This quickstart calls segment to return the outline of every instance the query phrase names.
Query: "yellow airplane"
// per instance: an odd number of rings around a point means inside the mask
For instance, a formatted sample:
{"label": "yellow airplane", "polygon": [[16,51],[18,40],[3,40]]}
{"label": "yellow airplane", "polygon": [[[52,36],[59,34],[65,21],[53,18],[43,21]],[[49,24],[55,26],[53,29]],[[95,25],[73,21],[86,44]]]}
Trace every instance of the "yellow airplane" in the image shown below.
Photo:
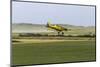
{"label": "yellow airplane", "polygon": [[[50,24],[50,22],[47,22],[46,28],[47,26],[49,30],[50,29],[53,29],[57,31],[58,31],[58,35],[65,35],[64,34],[63,30],[64,31],[68,31],[70,29],[68,29],[56,24]],[[62,34],[60,34],[60,33],[61,33]]]}

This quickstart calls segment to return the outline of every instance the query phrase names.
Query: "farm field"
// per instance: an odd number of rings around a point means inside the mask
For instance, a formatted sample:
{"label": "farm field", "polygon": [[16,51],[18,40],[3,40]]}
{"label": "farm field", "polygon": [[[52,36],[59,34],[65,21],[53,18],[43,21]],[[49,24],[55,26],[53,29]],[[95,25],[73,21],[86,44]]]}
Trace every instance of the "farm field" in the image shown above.
{"label": "farm field", "polygon": [[15,42],[13,42],[12,45],[12,59],[13,65],[19,65],[34,64],[40,64],[55,63],[71,62],[87,61],[94,61],[96,60],[95,51],[96,50],[95,46],[95,42],[94,38],[93,40],[61,40],[53,39],[55,40],[45,39],[47,40],[39,39],[14,39],[12,39],[17,41]]}
{"label": "farm field", "polygon": [[64,25],[62,24],[60,25],[64,27],[72,30],[68,31],[64,31],[64,35],[59,37],[57,31],[48,31],[46,25],[30,24],[25,24],[21,23],[23,24],[13,24],[12,27],[12,63],[13,65],[17,65],[38,64],[61,63],[70,62],[74,62],[95,61],[96,59],[96,51],[95,34],[95,26],[87,26],[89,27],[80,26],[68,25],[69,24]]}

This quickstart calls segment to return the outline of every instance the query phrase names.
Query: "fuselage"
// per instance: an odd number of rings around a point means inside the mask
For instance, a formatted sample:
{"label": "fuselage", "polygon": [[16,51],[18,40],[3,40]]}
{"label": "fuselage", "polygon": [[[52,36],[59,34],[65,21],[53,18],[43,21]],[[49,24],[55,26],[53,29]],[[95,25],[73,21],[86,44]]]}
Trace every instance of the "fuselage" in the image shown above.
{"label": "fuselage", "polygon": [[48,24],[47,27],[53,29],[57,31],[67,31],[67,29],[63,27],[58,25],[54,25]]}

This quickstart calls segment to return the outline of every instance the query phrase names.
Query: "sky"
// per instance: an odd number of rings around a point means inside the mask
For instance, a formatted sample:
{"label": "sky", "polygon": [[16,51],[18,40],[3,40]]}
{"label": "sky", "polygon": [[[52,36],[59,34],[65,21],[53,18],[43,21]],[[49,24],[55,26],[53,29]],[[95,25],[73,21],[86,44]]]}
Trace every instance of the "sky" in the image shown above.
{"label": "sky", "polygon": [[95,26],[95,7],[91,6],[87,6],[71,5],[67,5],[55,4],[39,3],[23,2],[18,2],[14,1],[13,3],[12,1],[12,23],[25,23],[40,24],[47,24],[47,22],[51,22],[53,24],[67,24],[79,26]]}

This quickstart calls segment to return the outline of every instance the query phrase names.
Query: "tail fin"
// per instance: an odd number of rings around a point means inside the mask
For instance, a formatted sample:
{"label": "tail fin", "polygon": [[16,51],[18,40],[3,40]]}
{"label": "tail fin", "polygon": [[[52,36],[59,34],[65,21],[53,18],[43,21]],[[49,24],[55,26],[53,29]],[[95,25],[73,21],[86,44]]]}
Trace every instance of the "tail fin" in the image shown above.
{"label": "tail fin", "polygon": [[50,22],[47,22],[47,27],[49,27],[51,25]]}
{"label": "tail fin", "polygon": [[51,23],[51,19],[49,17],[47,24],[47,26],[50,26],[51,25],[50,21]]}

